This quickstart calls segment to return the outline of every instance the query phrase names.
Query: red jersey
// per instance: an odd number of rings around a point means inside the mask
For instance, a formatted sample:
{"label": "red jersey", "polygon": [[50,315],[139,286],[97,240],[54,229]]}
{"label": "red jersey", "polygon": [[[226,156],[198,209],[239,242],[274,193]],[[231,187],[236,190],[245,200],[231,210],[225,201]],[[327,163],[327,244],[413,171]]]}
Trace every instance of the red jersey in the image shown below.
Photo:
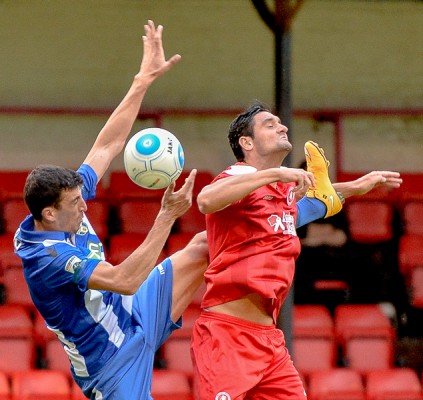
{"label": "red jersey", "polygon": [[[240,200],[217,212],[205,215],[210,258],[210,264],[205,274],[207,288],[201,306],[205,308],[235,300],[251,293],[257,293],[264,298],[272,299],[272,310],[269,310],[275,320],[292,284],[295,270],[295,261],[300,252],[300,243],[295,230],[297,214],[295,196],[293,192],[294,183],[285,184],[278,182],[276,186],[268,185],[259,188]],[[237,163],[219,174],[214,181],[236,175],[254,172],[255,168]]]}

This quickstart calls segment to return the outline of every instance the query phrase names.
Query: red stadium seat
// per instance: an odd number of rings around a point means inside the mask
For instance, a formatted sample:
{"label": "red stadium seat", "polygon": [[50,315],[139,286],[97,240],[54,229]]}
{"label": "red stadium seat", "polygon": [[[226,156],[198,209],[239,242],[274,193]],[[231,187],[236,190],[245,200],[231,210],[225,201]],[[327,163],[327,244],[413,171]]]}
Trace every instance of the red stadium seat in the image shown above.
{"label": "red stadium seat", "polygon": [[395,331],[389,319],[383,312],[379,306],[375,304],[341,304],[336,307],[334,319],[335,323],[335,332],[338,342],[341,346],[344,362],[347,366],[360,372],[365,373],[372,370],[389,368],[393,366],[394,356],[394,351]]}
{"label": "red stadium seat", "polygon": [[108,229],[109,209],[109,205],[107,200],[99,200],[95,199],[87,202],[87,210],[86,214],[88,218],[90,223],[95,231],[97,235],[103,243],[108,237]]}
{"label": "red stadium seat", "polygon": [[14,252],[13,237],[15,235],[8,233],[10,234],[4,234],[0,235],[0,278],[3,282],[3,272],[6,267],[13,266],[21,266],[22,269],[22,263],[20,259]]}
{"label": "red stadium seat", "polygon": [[182,328],[175,331],[172,334],[162,346],[161,349],[162,356],[165,363],[166,368],[170,370],[183,372],[186,375],[191,378],[193,371],[193,367],[190,354],[190,345],[193,326],[201,311],[199,307],[195,306],[189,306],[183,314],[183,323]]}
{"label": "red stadium seat", "polygon": [[163,360],[167,369],[175,371],[181,372],[191,379],[193,372],[193,367],[190,354],[190,344],[191,340],[190,338],[178,337],[175,336],[174,338],[169,338],[163,345],[161,349],[162,355]]}
{"label": "red stadium seat", "polygon": [[408,284],[409,282],[410,274],[413,269],[418,266],[423,266],[423,236],[417,235],[406,234],[401,236],[399,241],[398,256],[399,267],[400,271],[405,278]]}
{"label": "red stadium seat", "polygon": [[312,400],[366,400],[365,389],[360,374],[356,371],[346,368],[334,368],[334,369],[323,371],[317,371],[310,374],[308,384],[308,394]]}
{"label": "red stadium seat", "polygon": [[[109,257],[106,257],[109,262],[114,265],[118,264],[130,255],[146,238],[146,234],[138,234],[126,233],[110,236],[109,245]],[[156,263],[157,264],[164,260],[167,256],[167,252],[164,250],[162,250]]]}
{"label": "red stadium seat", "polygon": [[22,197],[15,199],[16,198],[5,200],[3,204],[3,233],[8,234],[14,235],[19,225],[24,219],[30,213]]}
{"label": "red stadium seat", "polygon": [[83,393],[80,387],[76,384],[74,380],[72,378],[71,383],[71,393],[70,400],[85,400],[87,399]]}
{"label": "red stadium seat", "polygon": [[70,396],[70,384],[66,375],[59,371],[45,370],[31,370],[29,371],[14,373],[11,375],[12,389],[12,400],[69,400]]}
{"label": "red stadium seat", "polygon": [[120,221],[122,233],[148,234],[157,216],[161,206],[160,201],[152,200],[128,200],[121,203],[118,208],[118,216]]}
{"label": "red stadium seat", "polygon": [[294,336],[315,336],[334,337],[334,323],[329,311],[325,306],[316,304],[311,305],[295,305],[294,308],[293,330]]}
{"label": "red stadium seat", "polygon": [[295,305],[293,315],[293,356],[296,367],[301,374],[306,377],[312,372],[330,369],[334,368],[336,364],[336,346],[333,321],[328,309],[321,305]]}
{"label": "red stadium seat", "polygon": [[393,238],[393,214],[394,210],[393,205],[387,202],[377,201],[354,201],[345,206],[349,226],[350,236],[352,240],[358,243],[371,244],[379,243],[388,241]]}
{"label": "red stadium seat", "polygon": [[24,306],[20,305],[0,305],[0,337],[3,338],[17,337],[32,338],[33,334],[33,324],[30,313]]}
{"label": "red stadium seat", "polygon": [[402,204],[401,214],[403,226],[405,234],[423,235],[423,199],[420,200],[408,201]]}
{"label": "red stadium seat", "polygon": [[367,400],[422,400],[422,386],[417,374],[412,368],[392,368],[387,370],[373,371],[369,372],[366,376],[366,380]]}
{"label": "red stadium seat", "polygon": [[183,215],[177,220],[177,226],[178,232],[194,234],[202,231],[206,229],[205,216],[206,215],[202,214],[198,208],[197,204],[194,201],[192,207]]}
{"label": "red stadium seat", "polygon": [[10,372],[17,371],[26,370],[34,367],[35,359],[35,347],[33,339],[33,324],[28,310],[24,307],[20,305],[2,305],[0,308],[0,371]]}
{"label": "red stadium seat", "polygon": [[70,362],[68,357],[62,345],[59,340],[57,338],[47,341],[45,348],[45,360],[47,369],[60,371],[64,373],[70,377],[71,375],[70,366]]}
{"label": "red stadium seat", "polygon": [[164,369],[153,369],[152,387],[151,390],[152,397],[156,400],[193,400],[193,396],[188,377],[183,372]]}
{"label": "red stadium seat", "polygon": [[26,371],[35,368],[35,347],[32,338],[22,337],[0,337],[0,370],[9,373],[17,371]]}
{"label": "red stadium seat", "polygon": [[423,308],[423,264],[422,266],[414,268],[411,274],[410,293],[411,303],[414,307]]}
{"label": "red stadium seat", "polygon": [[191,305],[183,312],[182,319],[183,323],[181,328],[174,331],[168,340],[178,338],[186,338],[190,339],[191,337],[193,327],[196,321],[200,314],[201,310],[199,306],[195,305]]}
{"label": "red stadium seat", "polygon": [[[214,177],[214,176],[210,171],[204,170],[197,170],[197,174],[195,180],[193,192],[194,199],[196,197],[203,187],[211,183]],[[185,180],[188,176],[191,171],[185,170],[184,169],[179,177],[176,182],[176,190],[177,190],[184,184]]]}
{"label": "red stadium seat", "polygon": [[0,199],[9,199],[13,198],[18,199],[22,199],[23,190],[29,171],[22,170],[2,170],[0,173]]}
{"label": "red stadium seat", "polygon": [[145,240],[146,236],[145,234],[119,234],[110,236],[109,241],[109,255],[105,258],[114,265],[121,262],[127,257]]}
{"label": "red stadium seat", "polygon": [[5,298],[6,304],[16,304],[25,306],[28,310],[35,311],[35,306],[30,295],[29,289],[24,276],[22,265],[19,260],[19,265],[10,265],[10,264],[3,268],[3,280],[5,291]]}
{"label": "red stadium seat", "polygon": [[36,309],[34,312],[34,318],[33,322],[34,330],[33,337],[36,345],[40,352],[40,356],[44,362],[46,358],[46,347],[48,342],[52,340],[58,340],[56,334],[47,328],[46,324],[43,318],[39,312]]}
{"label": "red stadium seat", "polygon": [[184,233],[171,233],[167,240],[166,245],[166,249],[168,254],[171,255],[175,253],[175,252],[184,248],[194,236],[194,234],[192,233],[182,232]]}
{"label": "red stadium seat", "polygon": [[0,371],[0,400],[10,400],[11,390],[11,389],[8,377],[4,371]]}
{"label": "red stadium seat", "polygon": [[160,201],[163,195],[164,190],[153,190],[145,189],[135,184],[128,176],[125,171],[115,171],[110,172],[110,178],[108,191],[110,200],[113,204],[118,205],[123,201],[130,200],[130,199],[135,200],[156,200]]}

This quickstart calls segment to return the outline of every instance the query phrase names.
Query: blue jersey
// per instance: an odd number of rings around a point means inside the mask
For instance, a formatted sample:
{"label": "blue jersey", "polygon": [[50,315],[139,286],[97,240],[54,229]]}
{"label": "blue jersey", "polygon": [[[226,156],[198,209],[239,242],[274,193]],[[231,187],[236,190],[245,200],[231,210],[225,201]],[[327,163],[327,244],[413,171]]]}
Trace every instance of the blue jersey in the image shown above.
{"label": "blue jersey", "polygon": [[[156,267],[151,275],[156,275],[150,284],[145,284],[144,292],[156,293],[157,301],[165,309],[158,312],[153,303],[141,302],[141,289],[133,296],[126,296],[111,292],[88,289],[88,282],[92,272],[99,262],[104,259],[103,246],[85,215],[77,234],[54,231],[35,231],[33,216],[28,216],[21,224],[15,235],[15,252],[22,260],[25,276],[33,302],[45,320],[49,329],[56,333],[70,359],[72,373],[87,395],[105,388],[101,382],[102,378],[111,385],[110,377],[106,378],[102,369],[110,359],[125,359],[118,351],[135,336],[141,337],[149,349],[149,354],[144,357],[147,370],[152,367],[155,351],[178,325],[174,324],[170,319],[172,281],[171,264],[168,259],[165,266]],[[83,179],[82,195],[85,201],[94,198],[97,180],[97,176],[90,166],[82,165],[78,170]],[[143,393],[148,393],[151,381],[147,379]],[[162,292],[154,285],[164,285]],[[160,280],[168,279],[166,284],[162,284]],[[142,354],[141,346],[140,342],[137,347]],[[146,312],[142,305],[150,307]],[[149,317],[148,321],[142,319]]]}

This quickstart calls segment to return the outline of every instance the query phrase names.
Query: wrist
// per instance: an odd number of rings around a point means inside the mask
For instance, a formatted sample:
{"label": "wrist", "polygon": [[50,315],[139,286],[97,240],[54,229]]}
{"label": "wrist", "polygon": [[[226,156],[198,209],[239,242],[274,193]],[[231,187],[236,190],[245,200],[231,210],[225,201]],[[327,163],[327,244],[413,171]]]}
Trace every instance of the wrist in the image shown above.
{"label": "wrist", "polygon": [[340,199],[342,204],[345,204],[345,198],[341,192],[338,191],[336,192],[339,198]]}

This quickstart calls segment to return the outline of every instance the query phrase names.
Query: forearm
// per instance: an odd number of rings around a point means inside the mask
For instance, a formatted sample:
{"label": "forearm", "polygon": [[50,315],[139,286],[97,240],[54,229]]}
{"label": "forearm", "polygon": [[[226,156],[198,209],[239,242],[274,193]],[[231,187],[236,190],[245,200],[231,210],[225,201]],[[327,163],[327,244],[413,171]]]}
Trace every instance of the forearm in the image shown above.
{"label": "forearm", "polygon": [[132,85],[123,99],[111,115],[103,128],[98,135],[97,142],[102,146],[108,146],[112,144],[120,143],[122,147],[126,141],[134,123],[139,113],[142,102],[151,83],[146,78],[135,76]]}
{"label": "forearm", "polygon": [[147,79],[136,76],[129,90],[118,106],[111,115],[97,137],[93,146],[83,163],[89,164],[96,172],[100,179],[109,166],[111,161],[121,152],[131,131],[133,125],[139,113],[141,105],[148,88],[151,84]]}
{"label": "forearm", "polygon": [[360,195],[361,194],[358,186],[356,181],[349,181],[347,182],[343,182],[333,183],[333,186],[336,191],[342,194],[343,197],[346,198],[356,195]]}
{"label": "forearm", "polygon": [[124,260],[119,264],[112,266],[107,263],[100,264],[94,269],[89,282],[89,289],[107,290],[127,295],[134,294],[147,278],[149,274],[155,266],[168,237],[175,220],[164,213],[159,213],[149,233],[144,241]]}
{"label": "forearm", "polygon": [[267,184],[278,181],[279,175],[276,169],[266,169],[268,170],[259,171],[242,175],[229,177],[221,179],[212,184],[205,187],[197,197],[197,201],[199,209],[202,213],[207,214],[218,211],[243,198],[256,189]]}

